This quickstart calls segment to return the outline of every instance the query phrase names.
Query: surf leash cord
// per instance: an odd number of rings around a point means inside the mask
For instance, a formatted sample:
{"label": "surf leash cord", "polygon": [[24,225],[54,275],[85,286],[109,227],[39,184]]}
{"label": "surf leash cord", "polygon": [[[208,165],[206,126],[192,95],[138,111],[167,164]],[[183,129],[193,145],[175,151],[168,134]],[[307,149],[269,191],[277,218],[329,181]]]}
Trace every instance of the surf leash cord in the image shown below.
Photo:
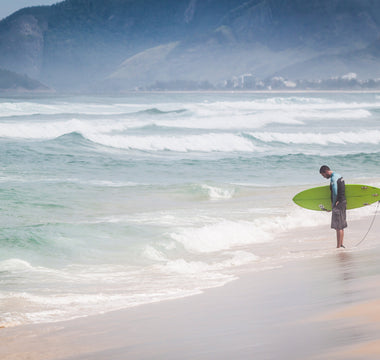
{"label": "surf leash cord", "polygon": [[367,232],[364,236],[360,241],[359,243],[354,246],[357,247],[365,240],[371,229],[374,223],[378,210],[380,202],[380,199],[377,203],[377,204],[374,216],[373,217],[370,225]]}

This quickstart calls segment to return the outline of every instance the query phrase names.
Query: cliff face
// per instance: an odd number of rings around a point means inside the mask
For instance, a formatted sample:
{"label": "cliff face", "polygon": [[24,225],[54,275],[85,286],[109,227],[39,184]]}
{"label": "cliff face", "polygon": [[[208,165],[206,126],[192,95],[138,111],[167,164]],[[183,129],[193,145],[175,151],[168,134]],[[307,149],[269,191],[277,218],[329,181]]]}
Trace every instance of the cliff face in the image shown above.
{"label": "cliff face", "polygon": [[[95,86],[112,90],[126,89],[141,86],[162,80],[208,80],[215,82],[246,72],[252,73],[259,78],[276,74],[294,77],[322,77],[333,71],[339,76],[343,68],[360,73],[363,66],[360,59],[379,56],[375,43],[380,34],[380,2],[369,0],[162,0],[67,0],[55,5],[22,9],[0,22],[0,67],[35,77],[44,82],[57,88],[87,89]],[[366,75],[380,76],[379,70],[374,63],[369,66],[367,61]],[[329,66],[329,60],[332,65],[340,63],[345,66]]]}
{"label": "cliff face", "polygon": [[47,27],[46,21],[39,22],[36,17],[31,14],[22,14],[11,19],[6,26],[2,26],[0,32],[0,42],[1,46],[0,57],[0,61],[1,67],[6,68],[24,73],[34,77],[39,77],[42,68],[44,49],[44,33]]}

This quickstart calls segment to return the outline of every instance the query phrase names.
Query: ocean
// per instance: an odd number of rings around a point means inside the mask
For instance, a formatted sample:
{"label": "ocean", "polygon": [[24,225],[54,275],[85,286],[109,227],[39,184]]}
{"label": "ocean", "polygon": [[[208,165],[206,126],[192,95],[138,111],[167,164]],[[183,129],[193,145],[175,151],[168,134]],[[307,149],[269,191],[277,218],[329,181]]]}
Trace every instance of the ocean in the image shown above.
{"label": "ocean", "polygon": [[[286,262],[326,255],[335,247],[335,235],[329,227],[330,215],[298,208],[291,200],[296,193],[310,187],[329,184],[319,173],[320,166],[326,164],[344,176],[346,182],[380,186],[380,93],[134,93],[123,96],[90,96],[30,95],[0,98],[0,207],[0,326],[61,321],[200,293],[205,289],[224,285],[245,273],[281,267]],[[350,211],[349,220],[373,215],[374,206]],[[320,227],[321,247],[316,250],[307,232]]]}

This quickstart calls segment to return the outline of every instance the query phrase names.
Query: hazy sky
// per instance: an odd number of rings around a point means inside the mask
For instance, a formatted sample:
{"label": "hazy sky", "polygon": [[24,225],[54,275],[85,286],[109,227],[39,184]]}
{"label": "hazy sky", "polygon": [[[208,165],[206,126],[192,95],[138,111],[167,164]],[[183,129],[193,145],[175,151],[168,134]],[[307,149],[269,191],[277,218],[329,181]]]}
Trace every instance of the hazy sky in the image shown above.
{"label": "hazy sky", "polygon": [[39,5],[50,5],[59,2],[63,1],[61,0],[0,0],[0,20],[6,17],[16,11],[22,8],[27,7]]}

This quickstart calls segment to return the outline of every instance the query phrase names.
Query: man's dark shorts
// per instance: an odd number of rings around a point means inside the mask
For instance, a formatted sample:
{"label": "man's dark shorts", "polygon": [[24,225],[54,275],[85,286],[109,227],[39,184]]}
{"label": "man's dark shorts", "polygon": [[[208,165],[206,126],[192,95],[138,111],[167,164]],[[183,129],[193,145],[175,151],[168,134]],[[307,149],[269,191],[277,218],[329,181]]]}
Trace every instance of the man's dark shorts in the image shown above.
{"label": "man's dark shorts", "polygon": [[331,228],[338,230],[341,230],[347,227],[346,216],[346,206],[347,202],[342,200],[339,204],[332,209],[332,213]]}

